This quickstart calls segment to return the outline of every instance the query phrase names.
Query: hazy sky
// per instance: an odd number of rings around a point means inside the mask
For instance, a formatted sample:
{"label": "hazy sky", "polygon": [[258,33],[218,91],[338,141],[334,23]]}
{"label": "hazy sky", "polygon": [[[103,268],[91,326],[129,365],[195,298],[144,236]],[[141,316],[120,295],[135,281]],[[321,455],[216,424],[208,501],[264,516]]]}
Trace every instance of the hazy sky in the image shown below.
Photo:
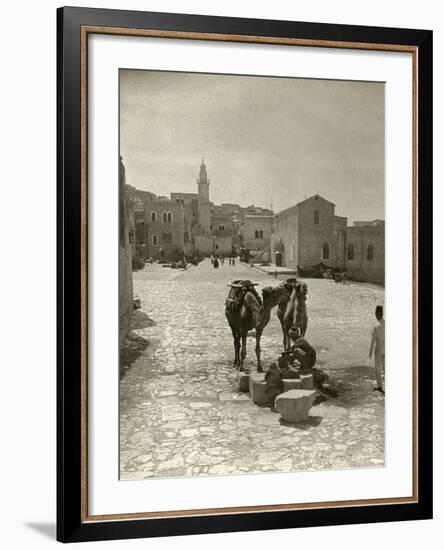
{"label": "hazy sky", "polygon": [[317,193],[336,204],[336,213],[348,217],[350,222],[384,217],[384,84],[355,82],[147,71],[121,70],[120,81],[121,151],[129,184],[162,196],[173,192],[197,192],[196,180],[203,155],[210,179],[210,200],[216,203],[233,202],[245,206],[252,204],[269,207],[272,193],[274,211],[279,211]]}

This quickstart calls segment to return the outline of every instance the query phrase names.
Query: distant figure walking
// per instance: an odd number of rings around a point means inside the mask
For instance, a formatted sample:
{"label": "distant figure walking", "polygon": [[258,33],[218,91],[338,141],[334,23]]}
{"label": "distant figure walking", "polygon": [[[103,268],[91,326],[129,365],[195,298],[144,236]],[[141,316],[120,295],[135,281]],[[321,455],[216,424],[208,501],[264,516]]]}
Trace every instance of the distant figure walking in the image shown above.
{"label": "distant figure walking", "polygon": [[223,255],[221,258],[221,263],[223,267],[224,265],[224,260],[225,262],[224,257]]}
{"label": "distant figure walking", "polygon": [[232,266],[235,266],[235,258],[233,258],[232,261]]}
{"label": "distant figure walking", "polygon": [[377,387],[374,388],[374,391],[378,391],[384,394],[385,392],[383,388],[382,377],[382,373],[385,372],[385,321],[383,315],[383,306],[376,306],[375,312],[375,316],[378,322],[372,329],[369,356],[370,360],[374,354],[375,371],[376,377]]}
{"label": "distant figure walking", "polygon": [[218,269],[219,265],[219,262],[217,258],[215,258],[213,262],[213,267],[216,269]]}

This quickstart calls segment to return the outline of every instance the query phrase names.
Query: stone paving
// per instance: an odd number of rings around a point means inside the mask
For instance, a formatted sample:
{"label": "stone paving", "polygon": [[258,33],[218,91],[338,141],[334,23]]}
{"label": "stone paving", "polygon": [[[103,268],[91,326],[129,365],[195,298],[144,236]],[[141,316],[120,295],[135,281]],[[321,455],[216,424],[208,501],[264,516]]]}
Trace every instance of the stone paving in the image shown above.
{"label": "stone paving", "polygon": [[[283,422],[279,414],[253,404],[248,395],[238,391],[236,373],[232,367],[233,353],[232,336],[224,315],[224,303],[228,290],[227,283],[236,278],[249,278],[263,286],[278,284],[268,276],[241,265],[232,268],[226,263],[216,271],[208,261],[182,272],[154,265],[134,274],[134,292],[142,300],[142,309],[136,311],[132,321],[132,330],[121,355],[120,412],[120,475],[123,480],[163,477],[232,474],[384,466],[384,396],[373,391],[374,371],[368,357],[369,339],[375,305],[384,301],[384,289],[372,285],[354,284],[338,285],[330,280],[306,279],[309,290],[308,305],[309,322],[307,337],[319,354],[315,379],[318,383],[318,397],[306,423],[294,425]],[[263,365],[276,360],[283,346],[280,327],[275,311],[262,337]],[[254,338],[249,337],[246,364],[255,369]]]}

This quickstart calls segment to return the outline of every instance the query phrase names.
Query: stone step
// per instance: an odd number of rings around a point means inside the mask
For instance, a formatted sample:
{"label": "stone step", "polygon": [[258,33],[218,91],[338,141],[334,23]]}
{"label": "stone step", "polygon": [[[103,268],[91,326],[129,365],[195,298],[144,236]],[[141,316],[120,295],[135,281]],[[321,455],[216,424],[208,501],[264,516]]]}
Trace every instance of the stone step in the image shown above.
{"label": "stone step", "polygon": [[281,415],[283,420],[288,422],[295,423],[306,421],[309,415],[309,410],[312,407],[316,397],[316,391],[301,389],[294,389],[285,392],[276,397],[275,403],[275,407]]}
{"label": "stone step", "polygon": [[283,379],[284,387],[284,392],[286,392],[293,389],[303,389],[303,385],[301,380],[299,379]]}
{"label": "stone step", "polygon": [[257,405],[268,405],[270,400],[266,392],[265,373],[251,372],[249,379],[249,389],[250,395],[253,401]]}
{"label": "stone step", "polygon": [[302,385],[302,389],[307,390],[313,390],[314,388],[313,378],[313,374],[300,374],[300,378]]}
{"label": "stone step", "polygon": [[241,372],[239,375],[239,391],[245,393],[249,392],[250,373]]}
{"label": "stone step", "polygon": [[[242,373],[239,382],[240,391],[249,391],[251,397],[254,403],[260,405],[271,404],[269,402],[269,398],[266,393],[265,373],[261,373],[253,372],[255,373],[248,374]],[[295,389],[304,389],[302,379],[283,379],[284,387],[284,392],[286,392]],[[248,384],[248,389],[243,389]]]}

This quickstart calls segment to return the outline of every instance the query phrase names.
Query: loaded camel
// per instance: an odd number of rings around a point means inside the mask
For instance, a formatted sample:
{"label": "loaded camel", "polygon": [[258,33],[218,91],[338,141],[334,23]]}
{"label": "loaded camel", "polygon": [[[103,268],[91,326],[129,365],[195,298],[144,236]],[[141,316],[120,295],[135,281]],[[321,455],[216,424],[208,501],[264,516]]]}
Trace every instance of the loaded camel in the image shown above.
{"label": "loaded camel", "polygon": [[288,279],[282,286],[286,288],[289,298],[286,302],[282,301],[279,305],[277,313],[281,325],[283,336],[283,344],[285,352],[291,348],[291,340],[289,336],[289,332],[291,328],[299,328],[301,336],[305,335],[308,323],[308,319],[306,303],[307,297],[307,285],[294,279]]}
{"label": "loaded camel", "polygon": [[233,366],[237,367],[240,371],[244,371],[244,361],[247,353],[246,346],[247,335],[250,330],[255,329],[256,345],[255,349],[257,360],[257,372],[263,372],[261,364],[261,352],[260,341],[264,329],[270,321],[271,312],[273,308],[283,301],[288,301],[289,295],[288,290],[283,286],[262,288],[262,300],[253,286],[256,286],[249,281],[235,281],[229,285],[231,289],[226,302],[225,314],[233,334],[235,356]]}

